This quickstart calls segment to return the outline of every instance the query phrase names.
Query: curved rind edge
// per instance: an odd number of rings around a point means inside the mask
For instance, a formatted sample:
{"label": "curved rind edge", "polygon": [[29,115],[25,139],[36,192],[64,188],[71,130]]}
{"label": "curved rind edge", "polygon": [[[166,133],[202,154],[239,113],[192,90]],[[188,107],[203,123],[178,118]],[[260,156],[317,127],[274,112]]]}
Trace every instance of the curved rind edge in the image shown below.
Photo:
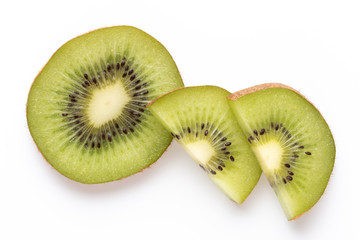
{"label": "curved rind edge", "polygon": [[233,93],[226,98],[234,101],[243,96],[262,90],[273,88],[283,88],[288,89],[297,93],[301,95],[302,96],[298,91],[294,89],[289,86],[279,83],[264,83],[266,84],[261,84],[238,91]]}
{"label": "curved rind edge", "polygon": [[[331,130],[327,122],[324,118],[320,112],[314,105],[314,104],[298,91],[291,87],[281,83],[264,83],[266,84],[261,84],[257,85],[235,92],[228,96],[227,97],[228,100],[234,101],[246,95],[259,91],[274,88],[281,88],[290,90],[294,92],[299,95],[311,104],[319,113],[325,122],[328,127],[330,131],[331,137],[334,143],[334,162],[329,179],[329,182],[332,173],[335,166],[336,153],[336,149],[335,140]],[[288,218],[288,221],[292,221],[297,219],[311,210],[320,200],[324,194],[326,190],[327,186],[326,186],[319,199],[308,209],[302,213],[291,218]]]}

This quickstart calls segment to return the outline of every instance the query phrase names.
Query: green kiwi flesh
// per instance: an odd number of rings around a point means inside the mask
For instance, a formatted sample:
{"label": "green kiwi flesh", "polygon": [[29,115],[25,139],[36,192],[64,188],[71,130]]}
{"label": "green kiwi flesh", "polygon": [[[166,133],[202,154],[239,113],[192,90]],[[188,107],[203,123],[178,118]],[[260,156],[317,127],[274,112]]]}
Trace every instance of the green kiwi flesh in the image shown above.
{"label": "green kiwi flesh", "polygon": [[311,208],[321,197],[326,187],[333,168],[335,156],[335,144],[329,127],[317,109],[296,91],[287,86],[280,84],[263,84],[234,93],[228,97],[228,101],[242,129],[248,138],[248,142],[256,155],[260,165],[270,184],[273,188],[286,215],[289,220],[295,219]]}
{"label": "green kiwi flesh", "polygon": [[239,127],[230,108],[227,103],[226,96],[229,96],[229,92],[221,88],[213,86],[202,86],[198,87],[192,87],[182,88],[169,93],[157,99],[147,106],[150,110],[163,124],[173,136],[186,150],[191,155],[195,161],[208,175],[226,194],[229,198],[238,203],[242,203],[250,193],[258,181],[261,174],[261,170],[242,130]]}
{"label": "green kiwi flesh", "polygon": [[29,94],[27,104],[27,119],[30,132],[41,153],[52,166],[68,178],[84,183],[98,183],[111,181],[131,175],[150,165],[158,159],[170,144],[172,137],[156,118],[146,108],[146,104],[155,98],[169,91],[183,86],[182,80],[173,59],[163,45],[146,33],[136,28],[128,26],[117,26],[96,30],[71,40],[58,49],[35,79]]}

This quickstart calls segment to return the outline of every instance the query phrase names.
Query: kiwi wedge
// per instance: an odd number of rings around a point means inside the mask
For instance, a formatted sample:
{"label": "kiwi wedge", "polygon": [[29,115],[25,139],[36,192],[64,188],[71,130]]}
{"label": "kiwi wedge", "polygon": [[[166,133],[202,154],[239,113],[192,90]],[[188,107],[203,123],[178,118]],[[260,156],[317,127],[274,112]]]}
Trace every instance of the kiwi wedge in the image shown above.
{"label": "kiwi wedge", "polygon": [[311,208],[321,197],[326,187],[333,168],[335,156],[335,146],[331,131],[319,111],[301,95],[295,90],[281,84],[263,84],[228,95],[228,101],[257,158],[260,165],[270,184],[273,188],[289,221],[295,219]]}
{"label": "kiwi wedge", "polygon": [[226,194],[229,198],[238,203],[242,203],[250,193],[258,181],[261,174],[261,170],[255,156],[252,151],[246,137],[238,125],[225,97],[229,95],[229,92],[221,88],[213,86],[200,86],[198,87],[192,87],[182,88],[169,93],[155,100],[148,105],[149,110],[156,116],[171,133],[174,138],[182,145],[195,161],[208,175]]}
{"label": "kiwi wedge", "polygon": [[27,121],[32,136],[41,153],[52,166],[68,178],[84,183],[98,183],[111,181],[131,175],[150,165],[160,157],[172,140],[172,136],[146,108],[146,104],[155,98],[171,90],[181,87],[183,83],[176,65],[167,50],[155,39],[139,29],[128,26],[117,26],[96,30],[71,40],[58,49],[35,79],[29,94],[27,104]]}

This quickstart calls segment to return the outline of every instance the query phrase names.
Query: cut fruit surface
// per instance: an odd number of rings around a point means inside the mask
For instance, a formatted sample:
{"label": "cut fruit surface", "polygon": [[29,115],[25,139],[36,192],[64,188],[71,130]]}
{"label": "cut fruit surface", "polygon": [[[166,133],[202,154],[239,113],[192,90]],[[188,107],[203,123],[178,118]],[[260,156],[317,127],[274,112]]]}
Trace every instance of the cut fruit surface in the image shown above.
{"label": "cut fruit surface", "polygon": [[261,171],[254,155],[250,148],[246,137],[238,126],[233,114],[225,99],[229,92],[221,88],[213,86],[202,86],[200,87],[191,87],[179,89],[169,93],[157,99],[147,106],[150,110],[163,124],[172,134],[175,139],[182,145],[195,161],[222,190],[226,193],[229,198],[238,203],[242,203],[250,193],[258,181]]}
{"label": "cut fruit surface", "polygon": [[333,168],[335,156],[335,144],[329,128],[322,116],[316,108],[297,92],[289,87],[281,84],[264,84],[237,92],[229,96],[228,101],[256,156],[264,173],[275,191],[288,219],[294,219],[310,209],[320,198],[326,187]]}
{"label": "cut fruit surface", "polygon": [[74,180],[85,183],[95,183],[106,182],[122,178],[135,173],[148,166],[158,159],[170,143],[173,138],[161,124],[146,108],[146,104],[155,98],[169,91],[181,87],[183,83],[177,68],[172,58],[165,48],[155,39],[139,29],[128,26],[117,26],[94,31],[71,40],[58,49],[36,78],[29,93],[27,105],[27,119],[30,132],[40,151],[50,164],[64,175]]}

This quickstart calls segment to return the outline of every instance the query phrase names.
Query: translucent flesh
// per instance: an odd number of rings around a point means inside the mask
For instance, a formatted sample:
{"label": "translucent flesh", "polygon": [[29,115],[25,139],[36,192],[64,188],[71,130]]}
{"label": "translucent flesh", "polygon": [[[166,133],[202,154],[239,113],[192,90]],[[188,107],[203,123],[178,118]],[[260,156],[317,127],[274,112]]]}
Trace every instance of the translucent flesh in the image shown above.
{"label": "translucent flesh", "polygon": [[[296,92],[284,88],[274,87],[250,93],[233,100],[228,100],[231,107],[241,127],[251,143],[253,151],[255,151],[263,171],[274,189],[288,219],[293,219],[310,209],[320,198],[326,187],[333,168],[335,155],[335,147],[332,135],[327,124],[316,108]],[[278,144],[268,145],[276,140]],[[279,145],[282,149],[280,159]],[[256,129],[257,136],[254,132]]]}
{"label": "translucent flesh", "polygon": [[[244,135],[238,126],[230,109],[226,101],[226,97],[230,92],[218,87],[210,86],[203,86],[201,87],[192,87],[179,89],[159,98],[148,106],[151,111],[175,137],[179,143],[183,145],[198,164],[207,169],[208,176],[224,191],[229,198],[238,203],[242,203],[250,193],[258,181],[261,171],[253,153],[250,148]],[[210,169],[216,173],[215,175],[210,172]],[[220,166],[223,170],[217,170]],[[209,149],[210,145],[214,149]],[[231,156],[235,160],[231,161]],[[226,148],[226,150],[220,150]]]}
{"label": "translucent flesh", "polygon": [[[64,175],[79,182],[88,183],[95,183],[106,182],[122,178],[138,172],[158,159],[165,150],[172,140],[171,136],[161,124],[146,110],[142,113],[141,122],[134,127],[135,132],[126,134],[118,134],[112,138],[111,142],[102,140],[100,149],[85,148],[83,143],[79,143],[74,132],[73,134],[69,133],[67,125],[62,116],[62,103],[65,93],[74,86],[74,79],[79,79],[90,67],[93,72],[99,71],[102,75],[102,68],[106,68],[108,62],[120,62],[125,56],[133,65],[134,69],[142,73],[140,78],[147,80],[149,92],[146,96],[151,99],[183,85],[179,72],[171,56],[161,44],[149,35],[138,29],[126,26],[121,26],[101,29],[94,31],[71,40],[58,49],[36,78],[29,93],[27,105],[27,116],[28,124],[31,134],[39,149],[48,162]],[[124,103],[128,101],[129,96],[116,96],[116,94],[124,94],[120,87],[101,90],[97,93],[88,113],[93,120],[93,127],[101,127],[111,123],[110,119],[119,114]],[[98,116],[92,111],[97,111],[101,104],[110,103],[111,107],[107,110],[102,109],[102,116]],[[109,101],[102,101],[100,95],[107,96]],[[111,81],[120,81],[121,76],[117,76]]]}

